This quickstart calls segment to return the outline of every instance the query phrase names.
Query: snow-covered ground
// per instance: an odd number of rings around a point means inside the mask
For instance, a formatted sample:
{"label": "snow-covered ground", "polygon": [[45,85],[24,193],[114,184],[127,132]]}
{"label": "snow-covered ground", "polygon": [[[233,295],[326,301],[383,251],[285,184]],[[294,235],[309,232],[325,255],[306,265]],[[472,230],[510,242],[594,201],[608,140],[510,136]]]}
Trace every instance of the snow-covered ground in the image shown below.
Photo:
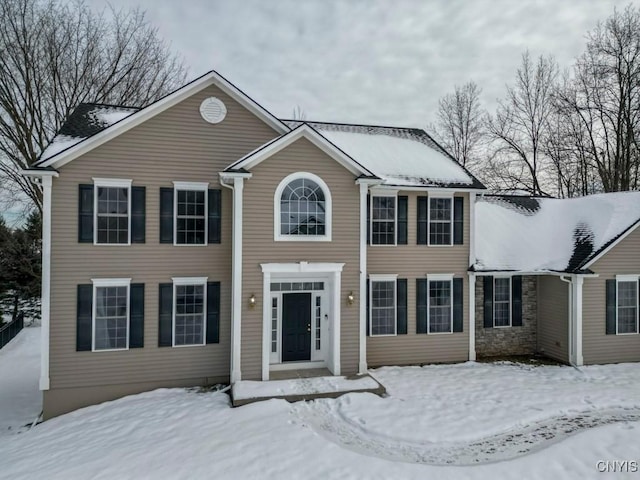
{"label": "snow-covered ground", "polygon": [[[24,431],[24,426],[33,422],[42,410],[42,397],[38,385],[40,362],[40,327],[26,327],[0,351],[0,445],[6,441],[4,437],[13,433]],[[4,474],[0,470],[0,477]]]}
{"label": "snow-covered ground", "polygon": [[[640,433],[640,364],[584,367],[581,371],[568,367],[470,363],[455,365],[419,367],[386,367],[371,372],[388,389],[388,398],[362,393],[347,394],[339,399],[290,404],[278,399],[231,409],[226,393],[179,389],[162,389],[83,409],[39,425],[24,434],[3,437],[0,443],[1,478],[150,478],[180,478],[405,479],[563,478],[568,479],[608,478],[600,473],[597,461],[638,461]],[[617,473],[609,478],[628,478]]]}

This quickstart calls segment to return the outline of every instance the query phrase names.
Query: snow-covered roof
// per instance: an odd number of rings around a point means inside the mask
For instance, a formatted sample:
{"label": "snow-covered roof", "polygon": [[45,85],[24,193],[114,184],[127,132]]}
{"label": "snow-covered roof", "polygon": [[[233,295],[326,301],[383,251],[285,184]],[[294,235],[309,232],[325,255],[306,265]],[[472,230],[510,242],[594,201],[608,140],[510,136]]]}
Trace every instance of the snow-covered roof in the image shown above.
{"label": "snow-covered roof", "polygon": [[506,196],[486,196],[479,198],[476,204],[476,262],[473,267],[476,271],[569,272],[579,271],[613,242],[640,221],[640,192],[622,192],[595,195],[569,199],[560,199]]}
{"label": "snow-covered roof", "polygon": [[[483,189],[483,185],[456,161],[425,132],[421,129],[312,122],[304,121],[310,126],[353,159],[383,180],[385,185],[404,187],[445,187]],[[284,121],[294,128],[303,123],[298,121]]]}
{"label": "snow-covered roof", "polygon": [[77,106],[62,126],[50,145],[44,150],[38,162],[40,163],[81,142],[98,133],[125,118],[138,111],[140,108],[118,106],[90,103],[84,103]]}

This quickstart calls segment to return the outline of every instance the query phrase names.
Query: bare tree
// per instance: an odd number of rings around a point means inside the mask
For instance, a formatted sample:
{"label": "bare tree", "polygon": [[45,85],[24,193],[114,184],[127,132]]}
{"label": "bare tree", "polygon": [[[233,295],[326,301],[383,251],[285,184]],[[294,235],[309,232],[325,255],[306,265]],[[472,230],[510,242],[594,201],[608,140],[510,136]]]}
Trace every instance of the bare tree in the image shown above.
{"label": "bare tree", "polygon": [[455,85],[453,93],[447,94],[439,100],[437,116],[437,122],[430,127],[436,138],[446,150],[450,152],[457,161],[464,166],[478,159],[479,149],[483,136],[483,121],[484,113],[481,107],[480,100],[481,90],[475,82],[471,81],[461,86]]}
{"label": "bare tree", "polygon": [[639,153],[640,127],[640,9],[630,5],[622,12],[614,10],[614,14],[588,34],[586,52],[578,59],[574,71],[574,78],[558,95],[558,105],[578,119],[585,134],[585,155],[597,173],[604,191],[619,191],[640,188],[639,173],[640,162]]}
{"label": "bare tree", "polygon": [[292,119],[294,120],[303,121],[307,120],[307,116],[305,111],[304,110],[300,105],[296,105],[293,110],[292,115]]}
{"label": "bare tree", "polygon": [[499,101],[495,115],[487,117],[488,134],[494,146],[490,160],[493,173],[492,177],[499,180],[507,190],[523,190],[535,195],[546,195],[548,187],[545,169],[546,165],[543,146],[544,138],[547,133],[549,118],[553,111],[552,93],[558,74],[558,67],[553,57],[539,57],[535,64],[531,59],[528,51],[522,55],[522,62],[517,71],[515,84],[507,87],[506,99]]}
{"label": "bare tree", "polygon": [[64,4],[51,0],[1,0],[0,5],[0,131],[0,174],[10,181],[41,210],[40,191],[20,175],[20,170],[30,167],[40,156],[73,108],[81,102],[96,102],[143,106],[163,96],[184,82],[186,72],[182,62],[158,36],[157,29],[149,25],[141,10],[119,11],[112,10],[98,14],[93,13],[81,0]]}

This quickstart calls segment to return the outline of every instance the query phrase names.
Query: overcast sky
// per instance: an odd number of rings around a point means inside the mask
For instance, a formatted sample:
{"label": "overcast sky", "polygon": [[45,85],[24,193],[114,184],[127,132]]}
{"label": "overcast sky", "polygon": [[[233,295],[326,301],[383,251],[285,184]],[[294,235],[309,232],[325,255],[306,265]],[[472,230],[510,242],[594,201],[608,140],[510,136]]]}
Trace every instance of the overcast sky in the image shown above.
{"label": "overcast sky", "polygon": [[185,59],[192,78],[214,68],[279,117],[290,118],[296,104],[305,111],[307,119],[405,126],[422,126],[434,119],[438,98],[472,78],[482,87],[485,107],[492,108],[497,98],[503,95],[505,82],[511,82],[523,51],[528,48],[533,55],[554,54],[563,68],[584,50],[585,33],[612,13],[614,7],[623,8],[628,1],[602,0],[422,0],[139,0],[88,0],[98,11],[110,4],[117,8],[140,7],[147,12],[149,20]]}

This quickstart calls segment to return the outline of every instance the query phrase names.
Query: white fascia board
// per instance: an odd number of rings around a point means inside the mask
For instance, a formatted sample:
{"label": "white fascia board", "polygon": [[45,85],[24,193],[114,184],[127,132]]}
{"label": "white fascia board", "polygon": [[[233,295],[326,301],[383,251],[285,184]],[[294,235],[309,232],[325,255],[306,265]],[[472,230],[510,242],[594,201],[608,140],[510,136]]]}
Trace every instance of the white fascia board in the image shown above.
{"label": "white fascia board", "polygon": [[341,272],[345,264],[343,263],[320,263],[301,262],[297,263],[267,263],[261,264],[262,273],[330,273]]}
{"label": "white fascia board", "polygon": [[401,191],[419,191],[431,193],[432,192],[441,192],[444,194],[448,194],[451,196],[456,193],[483,193],[483,189],[473,188],[466,188],[462,187],[458,188],[430,186],[413,186],[397,184],[386,184],[382,183],[379,188],[384,188],[393,189]]}
{"label": "white fascia board", "polygon": [[252,173],[246,172],[219,172],[219,176],[224,180],[231,180],[235,178],[248,179],[252,178]]}
{"label": "white fascia board", "polygon": [[640,221],[635,222],[637,223],[631,225],[627,230],[614,241],[582,267],[583,269],[587,269],[604,256],[612,249],[617,245],[640,226]]}
{"label": "white fascia board", "polygon": [[472,273],[478,276],[512,276],[516,275],[539,276],[547,275],[552,276],[565,277],[569,276],[576,277],[578,276],[586,278],[595,278],[599,277],[599,274],[593,273],[572,274],[567,272],[549,271],[513,271],[489,270],[487,271],[471,271],[468,273]]}
{"label": "white fascia board", "polygon": [[297,140],[304,137],[355,175],[361,175],[374,176],[374,174],[363,167],[315,130],[306,124],[303,124],[290,132],[258,148],[228,167],[230,169],[251,169],[266,159],[282,150]]}
{"label": "white fascia board", "polygon": [[30,178],[55,177],[59,177],[59,173],[55,170],[39,169],[27,169],[25,170],[21,170],[20,175]]}
{"label": "white fascia board", "polygon": [[211,85],[215,85],[248,110],[281,134],[290,131],[289,127],[275,117],[215,71],[212,71],[189,83],[152,104],[111,125],[104,130],[55,155],[38,166],[43,167],[55,166],[57,168],[61,167],[78,157],[86,153],[170,108]]}

